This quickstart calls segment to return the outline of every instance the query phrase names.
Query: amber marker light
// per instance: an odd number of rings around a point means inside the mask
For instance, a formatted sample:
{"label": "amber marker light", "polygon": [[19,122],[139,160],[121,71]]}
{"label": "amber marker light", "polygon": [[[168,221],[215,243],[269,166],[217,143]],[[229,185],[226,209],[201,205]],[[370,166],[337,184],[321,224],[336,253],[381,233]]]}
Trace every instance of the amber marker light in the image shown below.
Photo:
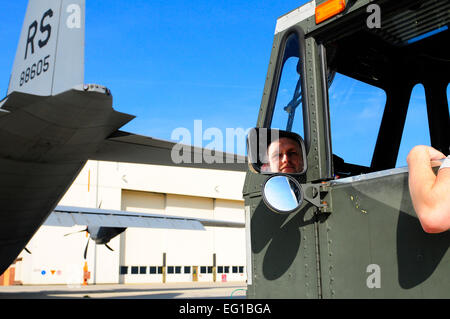
{"label": "amber marker light", "polygon": [[344,10],[346,5],[345,0],[329,0],[325,2],[316,7],[315,12],[316,25],[340,13]]}

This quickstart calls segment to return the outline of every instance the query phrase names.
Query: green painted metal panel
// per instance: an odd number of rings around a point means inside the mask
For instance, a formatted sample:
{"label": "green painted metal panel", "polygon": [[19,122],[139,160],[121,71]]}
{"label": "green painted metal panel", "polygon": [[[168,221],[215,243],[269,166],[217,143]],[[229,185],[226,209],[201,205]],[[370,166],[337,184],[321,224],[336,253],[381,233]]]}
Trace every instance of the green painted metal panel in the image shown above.
{"label": "green painted metal panel", "polygon": [[319,293],[317,275],[316,245],[314,223],[314,209],[311,205],[307,205],[297,212],[287,215],[276,214],[268,209],[260,197],[249,197],[245,203],[251,206],[252,213],[250,225],[251,229],[252,269],[252,283],[248,288],[247,297],[252,298],[317,298]]}

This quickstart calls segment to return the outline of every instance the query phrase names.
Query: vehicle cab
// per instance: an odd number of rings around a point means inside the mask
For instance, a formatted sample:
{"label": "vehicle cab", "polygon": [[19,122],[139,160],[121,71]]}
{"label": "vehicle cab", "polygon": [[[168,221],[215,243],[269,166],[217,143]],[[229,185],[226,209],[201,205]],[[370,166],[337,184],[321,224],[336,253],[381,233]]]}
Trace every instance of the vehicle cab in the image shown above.
{"label": "vehicle cab", "polygon": [[[243,191],[248,219],[247,228],[250,239],[248,246],[249,279],[248,294],[250,298],[449,298],[450,232],[431,235],[423,231],[412,206],[408,186],[408,171],[404,164],[408,148],[418,144],[428,143],[445,154],[450,152],[450,123],[448,99],[450,72],[449,32],[450,8],[448,1],[362,0],[317,0],[308,3],[284,15],[277,20],[269,65],[256,127],[248,136],[249,167]],[[297,141],[304,165],[302,171],[291,173],[266,170],[271,142],[283,139]],[[422,116],[416,115],[410,129],[404,127],[410,112],[414,112],[415,104],[423,105]],[[272,200],[292,203],[285,207]],[[287,157],[280,149],[278,155]]]}

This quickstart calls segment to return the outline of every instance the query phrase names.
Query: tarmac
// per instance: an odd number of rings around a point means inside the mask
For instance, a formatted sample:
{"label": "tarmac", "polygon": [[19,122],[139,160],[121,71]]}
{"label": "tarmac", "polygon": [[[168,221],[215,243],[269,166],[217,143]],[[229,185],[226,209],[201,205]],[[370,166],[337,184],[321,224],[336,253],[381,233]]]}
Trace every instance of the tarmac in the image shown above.
{"label": "tarmac", "polygon": [[102,284],[82,286],[83,285],[48,285],[44,286],[38,285],[4,286],[0,286],[0,299],[79,299],[83,298],[102,299],[245,299],[246,295],[247,287],[245,282],[221,282],[219,283],[207,282],[189,283],[165,283],[137,284]]}

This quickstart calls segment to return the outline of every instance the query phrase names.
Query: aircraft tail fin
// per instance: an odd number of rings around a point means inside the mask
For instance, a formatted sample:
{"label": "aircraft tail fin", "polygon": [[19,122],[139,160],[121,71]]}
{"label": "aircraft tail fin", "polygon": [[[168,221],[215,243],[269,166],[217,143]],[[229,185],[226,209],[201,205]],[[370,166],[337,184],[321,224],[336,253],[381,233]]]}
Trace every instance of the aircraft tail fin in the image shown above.
{"label": "aircraft tail fin", "polygon": [[55,95],[84,83],[84,44],[85,22],[85,0],[29,0],[11,75],[8,91],[8,95],[14,91],[44,96]]}

